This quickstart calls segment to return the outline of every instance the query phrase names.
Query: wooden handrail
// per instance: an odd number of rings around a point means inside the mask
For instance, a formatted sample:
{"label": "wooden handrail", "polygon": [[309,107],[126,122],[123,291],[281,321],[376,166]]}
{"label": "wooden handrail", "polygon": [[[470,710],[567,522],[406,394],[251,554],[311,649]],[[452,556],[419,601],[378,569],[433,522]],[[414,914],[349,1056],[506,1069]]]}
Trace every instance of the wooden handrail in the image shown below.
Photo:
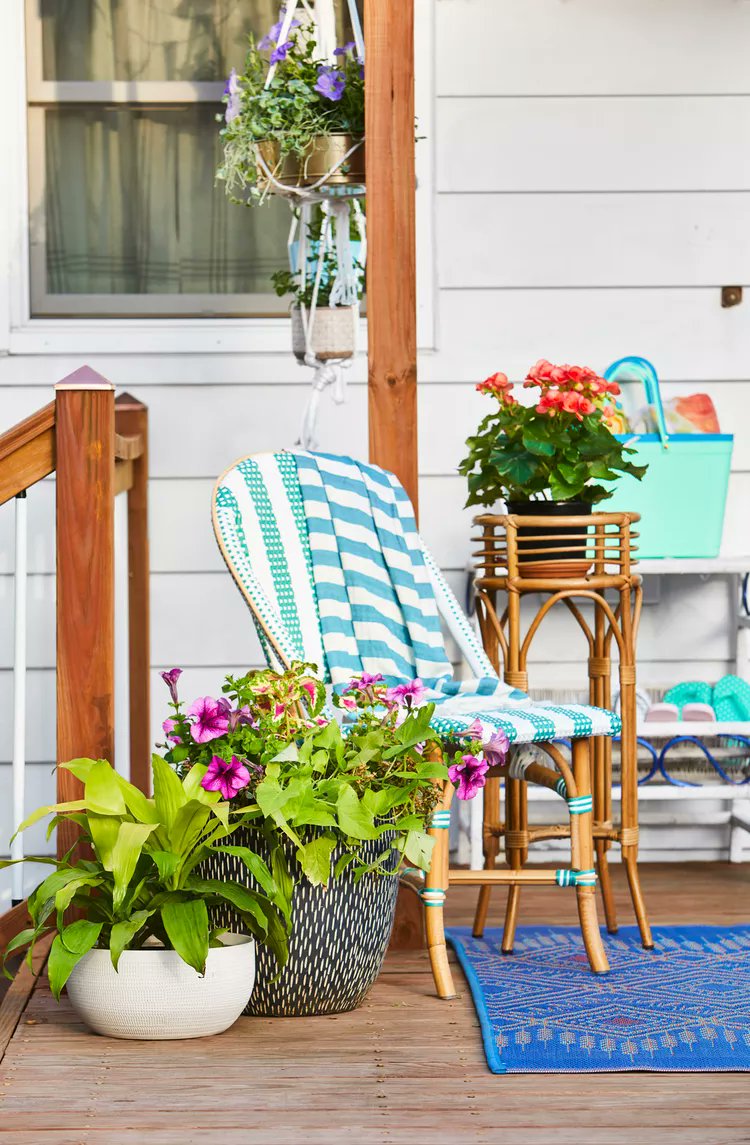
{"label": "wooden handrail", "polygon": [[56,464],[55,441],[55,403],[51,402],[25,419],[0,436],[0,506],[54,471]]}

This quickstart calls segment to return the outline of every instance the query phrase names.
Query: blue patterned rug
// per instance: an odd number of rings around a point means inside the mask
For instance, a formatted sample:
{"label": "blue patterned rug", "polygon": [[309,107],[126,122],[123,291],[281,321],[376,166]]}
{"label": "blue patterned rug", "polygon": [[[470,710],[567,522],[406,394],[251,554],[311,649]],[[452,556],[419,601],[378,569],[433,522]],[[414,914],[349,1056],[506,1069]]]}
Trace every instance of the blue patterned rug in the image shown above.
{"label": "blue patterned rug", "polygon": [[531,927],[519,929],[515,953],[507,957],[500,952],[501,930],[487,930],[483,939],[472,938],[470,927],[450,928],[447,932],[468,981],[480,1022],[488,1065],[494,1073],[660,1071],[750,1071],[750,926],[725,927],[656,927],[654,951],[643,950],[636,927],[622,928],[617,936],[603,935],[612,970],[607,976],[590,973],[577,927]]}

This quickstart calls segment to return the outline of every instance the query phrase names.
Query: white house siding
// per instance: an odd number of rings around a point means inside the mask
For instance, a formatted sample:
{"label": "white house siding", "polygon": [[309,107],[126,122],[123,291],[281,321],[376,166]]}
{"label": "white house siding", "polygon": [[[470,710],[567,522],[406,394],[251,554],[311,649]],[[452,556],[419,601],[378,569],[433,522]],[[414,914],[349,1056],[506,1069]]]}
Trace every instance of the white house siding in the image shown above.
{"label": "white house siding", "polygon": [[[420,128],[429,138],[420,144],[420,286],[423,316],[420,361],[420,495],[423,533],[457,590],[463,591],[471,535],[462,479],[455,472],[467,436],[486,407],[473,383],[499,368],[518,378],[540,356],[601,366],[622,354],[641,353],[656,362],[668,395],[706,390],[713,396],[724,428],[737,433],[724,542],[725,552],[746,553],[750,543],[750,301],[729,311],[720,308],[720,286],[750,281],[750,3],[739,0],[445,0],[418,0]],[[3,429],[50,399],[50,385],[85,361],[148,405],[151,419],[151,496],[153,723],[156,738],[164,696],[157,670],[181,664],[188,694],[214,690],[224,672],[259,663],[259,649],[248,615],[219,558],[210,528],[210,493],[214,477],[238,455],[291,445],[297,432],[309,377],[286,351],[286,334],[253,325],[195,322],[123,328],[114,323],[29,326],[23,319],[23,155],[20,146],[22,76],[9,46],[5,68],[0,66],[3,106],[12,110],[0,123],[4,152],[20,159],[0,169],[0,252],[10,271],[0,277],[0,419]],[[688,678],[714,679],[732,667],[727,584],[664,577],[649,591],[640,640],[640,679],[658,686]],[[50,761],[54,755],[54,483],[50,480],[30,493],[29,807],[51,792]],[[12,507],[0,508],[0,793],[8,792],[12,724]],[[532,684],[574,686],[583,681],[583,652],[561,614],[543,629],[532,662]],[[365,369],[361,359],[350,372],[349,403],[342,408],[324,401],[320,443],[364,457],[367,447]],[[646,835],[646,854],[719,856],[726,842],[724,832],[708,829]],[[0,837],[8,839],[11,812],[0,797]]]}

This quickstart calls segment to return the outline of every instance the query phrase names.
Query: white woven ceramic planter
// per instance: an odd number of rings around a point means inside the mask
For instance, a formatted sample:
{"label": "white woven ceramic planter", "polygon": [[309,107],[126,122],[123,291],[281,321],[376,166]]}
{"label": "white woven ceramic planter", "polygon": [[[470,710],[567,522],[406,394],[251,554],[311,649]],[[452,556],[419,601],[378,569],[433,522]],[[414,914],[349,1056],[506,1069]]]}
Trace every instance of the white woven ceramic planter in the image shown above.
{"label": "white woven ceramic planter", "polygon": [[228,934],[222,936],[223,947],[209,950],[205,976],[201,977],[173,951],[155,947],[123,952],[116,972],[113,967],[109,950],[91,950],[74,968],[67,985],[68,996],[76,1012],[94,1032],[110,1037],[140,1040],[190,1039],[222,1033],[236,1021],[249,1001],[255,978],[255,941],[246,935]]}
{"label": "white woven ceramic planter", "polygon": [[[319,361],[352,358],[356,351],[357,327],[359,308],[354,306],[348,307],[334,307],[322,306],[315,309],[310,350]],[[305,334],[301,310],[294,305],[291,309],[293,352],[300,362],[304,362],[306,350]],[[307,309],[306,314],[309,318],[310,313]]]}

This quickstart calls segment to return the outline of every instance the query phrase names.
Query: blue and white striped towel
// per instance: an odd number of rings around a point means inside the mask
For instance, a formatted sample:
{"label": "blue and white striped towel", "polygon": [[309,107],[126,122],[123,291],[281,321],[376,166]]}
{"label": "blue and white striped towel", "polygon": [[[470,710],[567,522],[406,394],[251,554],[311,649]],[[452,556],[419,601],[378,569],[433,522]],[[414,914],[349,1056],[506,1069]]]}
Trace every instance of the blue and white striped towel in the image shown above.
{"label": "blue and white striped towel", "polygon": [[[428,698],[475,713],[481,708],[516,707],[530,703],[526,694],[503,683],[493,672],[489,660],[484,663],[485,674],[469,680],[456,680],[445,647],[436,600],[410,501],[394,476],[380,469],[345,457],[299,452],[295,456],[309,537],[313,570],[325,656],[334,687],[344,685],[363,672],[382,673],[391,687],[419,676],[428,690]],[[459,697],[474,697],[472,704]]]}

